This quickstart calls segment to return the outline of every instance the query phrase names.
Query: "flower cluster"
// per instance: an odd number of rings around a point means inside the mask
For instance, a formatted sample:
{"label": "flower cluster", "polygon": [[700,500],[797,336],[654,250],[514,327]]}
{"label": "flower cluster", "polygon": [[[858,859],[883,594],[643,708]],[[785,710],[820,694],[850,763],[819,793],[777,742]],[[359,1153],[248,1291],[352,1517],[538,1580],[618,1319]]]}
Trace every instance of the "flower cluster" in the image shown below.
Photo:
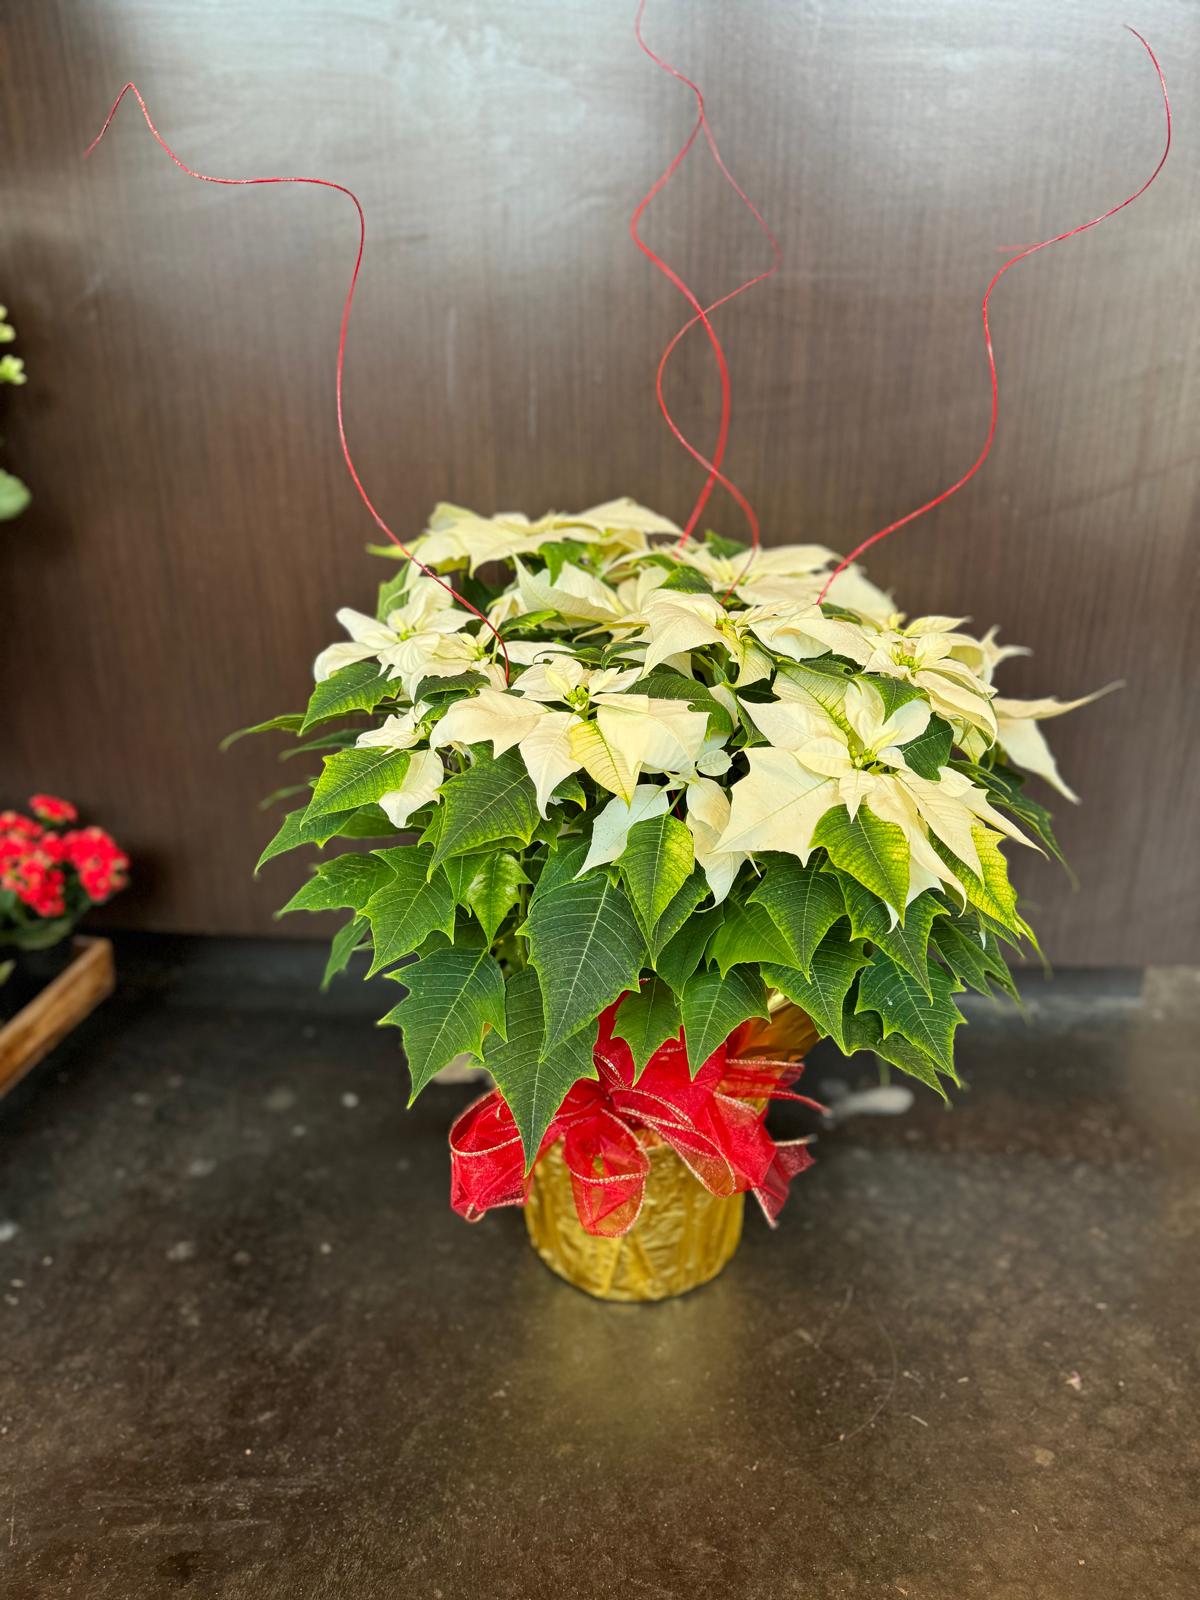
{"label": "flower cluster", "polygon": [[712,535],[690,544],[667,519],[623,499],[574,515],[484,517],[439,505],[409,564],[382,585],[376,614],[338,613],[349,638],[320,653],[308,711],[262,725],[308,735],[322,762],[307,804],[289,815],[263,859],[303,843],[419,831],[419,839],[327,861],[286,909],[349,909],[330,970],[369,943],[376,972],[418,954],[401,976],[410,993],[386,1019],[402,1026],[415,1091],[455,1052],[484,1054],[532,1152],[571,1082],[589,1072],[596,1017],[624,993],[618,1025],[640,1067],[666,1038],[683,1036],[694,1071],[736,1025],[784,994],[847,1052],[868,1048],[940,1089],[939,1074],[953,1078],[954,992],[1012,985],[1000,946],[1030,939],[1000,845],[1009,842],[1058,854],[1048,812],[1025,792],[1024,773],[1035,773],[1069,798],[1039,724],[1081,703],[1003,698],[993,682],[997,668],[1018,650],[966,631],[961,617],[906,616],[854,566],[826,583],[838,557],[820,545],[789,545],[754,552]]}
{"label": "flower cluster", "polygon": [[73,804],[56,796],[41,794],[30,797],[28,815],[12,810],[0,811],[0,945],[43,946],[63,937],[90,906],[101,904],[128,884],[128,858],[108,833],[96,826],[73,828],[79,816]]}

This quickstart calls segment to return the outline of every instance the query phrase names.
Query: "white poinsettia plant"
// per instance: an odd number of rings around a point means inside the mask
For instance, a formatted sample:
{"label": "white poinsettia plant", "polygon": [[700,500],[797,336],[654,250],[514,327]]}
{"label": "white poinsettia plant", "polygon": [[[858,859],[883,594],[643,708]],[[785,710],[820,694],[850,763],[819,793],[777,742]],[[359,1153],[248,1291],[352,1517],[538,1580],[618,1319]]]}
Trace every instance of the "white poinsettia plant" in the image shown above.
{"label": "white poinsettia plant", "polygon": [[936,1088],[954,1076],[955,992],[1013,987],[1001,948],[1034,939],[1009,878],[1005,844],[1059,853],[1047,810],[1024,791],[1029,772],[1069,797],[1039,724],[1082,703],[1001,698],[992,675],[1014,649],[964,631],[961,618],[904,615],[853,566],[820,595],[838,558],[820,545],[748,549],[715,536],[684,544],[672,522],[625,499],[575,515],[485,517],[442,504],[407,562],[381,586],[376,616],[340,611],[347,637],[319,654],[308,710],[259,725],[293,732],[322,765],[261,859],[313,842],[380,840],[327,859],[284,909],[351,913],[333,944],[327,980],[361,947],[408,992],[383,1021],[401,1026],[414,1094],[461,1052],[485,1061],[512,1111],[531,1159],[570,1084],[593,1073],[591,1050],[600,1013],[623,996],[614,1031],[629,1042],[638,1071],[665,1040],[682,1036],[694,1071],[743,1020],[763,1015],[776,994],[796,1004],[846,1053],[868,1049]]}

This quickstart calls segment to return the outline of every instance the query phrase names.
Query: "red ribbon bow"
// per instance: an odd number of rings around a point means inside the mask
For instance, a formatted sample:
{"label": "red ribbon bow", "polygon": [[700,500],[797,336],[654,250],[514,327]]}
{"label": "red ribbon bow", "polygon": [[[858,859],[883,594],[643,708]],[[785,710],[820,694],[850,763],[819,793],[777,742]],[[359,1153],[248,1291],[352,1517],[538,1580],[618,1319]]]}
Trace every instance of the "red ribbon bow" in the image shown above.
{"label": "red ribbon bow", "polygon": [[[766,1102],[779,1098],[817,1104],[787,1089],[802,1072],[802,1063],[740,1058],[736,1052],[746,1030],[738,1029],[691,1077],[682,1038],[670,1039],[653,1054],[636,1083],[633,1056],[627,1043],[611,1033],[618,1002],[601,1014],[593,1057],[599,1079],[577,1081],[568,1092],[544,1135],[537,1159],[561,1139],[579,1221],[590,1235],[617,1238],[632,1229],[641,1209],[650,1160],[636,1130],[647,1129],[670,1146],[711,1194],[724,1197],[752,1191],[772,1226],[785,1201],[791,1179],[813,1163],[804,1141],[776,1143],[765,1129]],[[456,1121],[450,1133],[452,1209],[471,1222],[495,1206],[525,1204],[532,1178],[526,1173],[520,1133],[498,1088],[471,1105]]]}

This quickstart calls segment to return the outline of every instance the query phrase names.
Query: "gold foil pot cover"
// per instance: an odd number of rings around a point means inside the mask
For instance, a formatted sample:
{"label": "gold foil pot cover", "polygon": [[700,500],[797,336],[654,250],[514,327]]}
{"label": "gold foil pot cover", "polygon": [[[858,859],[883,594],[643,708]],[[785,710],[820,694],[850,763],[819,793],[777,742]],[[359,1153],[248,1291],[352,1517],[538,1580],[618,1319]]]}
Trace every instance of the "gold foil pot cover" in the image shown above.
{"label": "gold foil pot cover", "polygon": [[717,1198],[703,1186],[670,1147],[648,1134],[641,1136],[650,1162],[641,1212],[631,1231],[615,1239],[588,1234],[578,1220],[569,1172],[564,1162],[561,1142],[545,1152],[534,1169],[530,1194],[524,1208],[525,1223],[533,1246],[545,1264],[572,1285],[596,1297],[614,1301],[653,1301],[685,1293],[715,1278],[735,1253],[743,1230],[744,1194]]}

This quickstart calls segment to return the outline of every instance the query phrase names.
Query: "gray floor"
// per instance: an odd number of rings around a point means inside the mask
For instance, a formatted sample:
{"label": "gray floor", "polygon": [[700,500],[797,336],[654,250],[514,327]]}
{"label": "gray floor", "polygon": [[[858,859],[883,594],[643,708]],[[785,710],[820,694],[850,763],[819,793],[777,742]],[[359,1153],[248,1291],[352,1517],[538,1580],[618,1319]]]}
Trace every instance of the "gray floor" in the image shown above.
{"label": "gray floor", "polygon": [[[981,1004],[962,1039],[969,1090],[948,1113],[923,1089],[907,1118],[853,1120],[820,1140],[817,1167],[799,1181],[775,1235],[755,1216],[734,1265],[708,1289],[660,1307],[603,1307],[561,1284],[532,1256],[515,1212],[468,1227],[447,1210],[445,1128],[470,1090],[435,1087],[406,1115],[395,1033],[371,1028],[381,998],[352,983],[323,1001],[312,992],[313,952],[269,946],[141,941],[122,950],[123,991],[0,1107],[0,1591],[6,1600],[212,1596],[227,1600],[464,1600],[880,1598],[884,1600],[1175,1600],[1200,1594],[1196,1358],[1200,981],[1193,972],[1073,975],[1031,984],[1028,1023]],[[813,1083],[849,1070],[822,1052],[810,1069]]]}

